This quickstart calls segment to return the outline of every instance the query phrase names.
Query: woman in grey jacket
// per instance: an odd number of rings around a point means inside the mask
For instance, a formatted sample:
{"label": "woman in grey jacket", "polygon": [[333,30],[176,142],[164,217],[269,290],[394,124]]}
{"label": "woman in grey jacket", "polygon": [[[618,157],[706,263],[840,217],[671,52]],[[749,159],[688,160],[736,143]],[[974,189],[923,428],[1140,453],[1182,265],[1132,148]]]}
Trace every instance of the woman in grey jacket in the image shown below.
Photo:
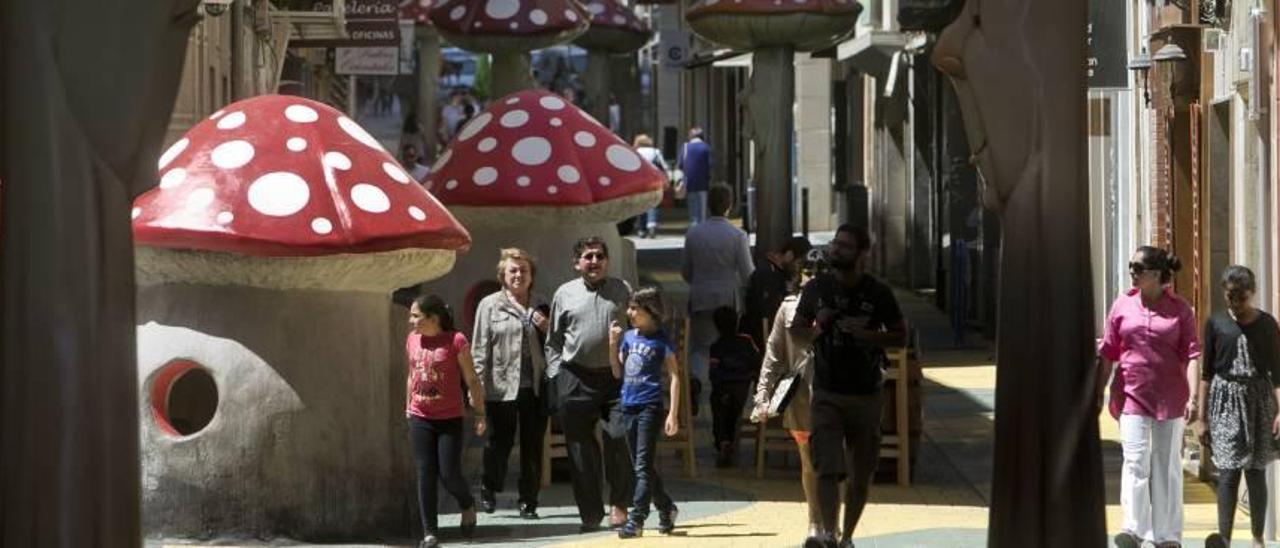
{"label": "woman in grey jacket", "polygon": [[496,493],[503,491],[509,457],[518,428],[520,434],[520,477],[518,485],[520,516],[525,519],[537,519],[538,494],[541,482],[541,462],[546,420],[540,401],[545,360],[542,343],[548,324],[547,302],[532,292],[536,268],[531,256],[521,249],[508,248],[501,251],[497,272],[503,289],[486,297],[479,303],[475,316],[472,350],[476,372],[484,386],[490,431],[484,450],[481,507],[488,514],[496,510]]}

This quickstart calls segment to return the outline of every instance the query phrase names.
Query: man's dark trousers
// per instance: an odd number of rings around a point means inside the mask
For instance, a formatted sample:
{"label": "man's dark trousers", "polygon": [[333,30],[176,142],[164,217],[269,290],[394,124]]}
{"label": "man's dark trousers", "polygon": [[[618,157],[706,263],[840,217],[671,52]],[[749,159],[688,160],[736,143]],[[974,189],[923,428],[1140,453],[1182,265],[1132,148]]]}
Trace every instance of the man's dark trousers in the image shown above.
{"label": "man's dark trousers", "polygon": [[[620,394],[621,381],[614,378],[608,368],[586,369],[566,363],[556,376],[556,385],[560,395],[559,410],[572,470],[572,485],[582,524],[597,525],[605,515],[600,480],[602,474],[609,485],[609,505],[624,508],[630,507],[634,488],[633,469],[625,438],[626,432]],[[602,434],[603,452],[595,437],[595,427],[599,421],[604,421]]]}

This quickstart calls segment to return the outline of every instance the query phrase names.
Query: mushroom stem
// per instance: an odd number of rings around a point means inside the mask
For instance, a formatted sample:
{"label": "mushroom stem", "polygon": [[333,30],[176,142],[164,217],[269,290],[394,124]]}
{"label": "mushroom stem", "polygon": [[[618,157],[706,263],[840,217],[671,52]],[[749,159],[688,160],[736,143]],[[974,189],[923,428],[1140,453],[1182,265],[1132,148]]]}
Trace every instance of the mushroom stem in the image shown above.
{"label": "mushroom stem", "polygon": [[753,50],[752,71],[747,99],[755,154],[755,172],[753,178],[755,187],[757,239],[755,254],[760,257],[767,251],[776,249],[793,234],[791,182],[794,85],[793,47],[789,46],[768,46]]}
{"label": "mushroom stem", "polygon": [[425,150],[421,152],[427,160],[434,161],[436,157],[437,143],[437,110],[436,106],[437,84],[437,76],[440,72],[441,61],[439,36],[434,27],[427,25],[417,25],[415,29],[415,36],[418,43],[418,62],[420,67],[419,90],[417,101],[417,120],[422,127]]}
{"label": "mushroom stem", "polygon": [[526,51],[512,51],[492,54],[493,63],[491,72],[492,78],[491,96],[496,99],[518,91],[538,88],[537,83],[532,76],[530,54]]}
{"label": "mushroom stem", "polygon": [[610,71],[609,64],[611,60],[609,52],[593,49],[588,51],[588,62],[585,77],[585,87],[587,111],[599,121],[607,126],[608,122],[608,106]]}

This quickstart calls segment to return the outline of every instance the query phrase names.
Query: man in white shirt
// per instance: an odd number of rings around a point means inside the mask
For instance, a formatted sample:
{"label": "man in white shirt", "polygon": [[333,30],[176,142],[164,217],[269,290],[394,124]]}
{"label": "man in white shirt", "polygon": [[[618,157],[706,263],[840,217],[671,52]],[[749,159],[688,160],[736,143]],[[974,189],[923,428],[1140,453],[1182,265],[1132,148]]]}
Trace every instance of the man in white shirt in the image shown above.
{"label": "man in white shirt", "polygon": [[710,347],[718,335],[713,318],[713,311],[720,307],[729,307],[741,312],[739,296],[742,288],[746,287],[754,268],[747,234],[730,222],[727,217],[734,204],[733,190],[725,184],[712,185],[708,193],[708,211],[712,216],[705,221],[689,228],[685,240],[682,276],[690,285],[689,308],[691,318],[690,347],[689,351],[692,410],[698,409],[698,393],[702,385],[707,385]]}

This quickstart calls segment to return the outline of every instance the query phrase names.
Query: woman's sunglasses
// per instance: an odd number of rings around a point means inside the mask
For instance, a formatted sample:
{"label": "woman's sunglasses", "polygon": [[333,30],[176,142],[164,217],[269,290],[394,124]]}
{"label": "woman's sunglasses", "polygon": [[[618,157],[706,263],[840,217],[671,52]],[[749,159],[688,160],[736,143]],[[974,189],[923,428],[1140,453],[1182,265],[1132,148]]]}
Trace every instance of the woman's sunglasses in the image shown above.
{"label": "woman's sunglasses", "polygon": [[1155,271],[1156,269],[1139,262],[1131,262],[1128,266],[1130,274],[1137,276],[1149,271]]}

